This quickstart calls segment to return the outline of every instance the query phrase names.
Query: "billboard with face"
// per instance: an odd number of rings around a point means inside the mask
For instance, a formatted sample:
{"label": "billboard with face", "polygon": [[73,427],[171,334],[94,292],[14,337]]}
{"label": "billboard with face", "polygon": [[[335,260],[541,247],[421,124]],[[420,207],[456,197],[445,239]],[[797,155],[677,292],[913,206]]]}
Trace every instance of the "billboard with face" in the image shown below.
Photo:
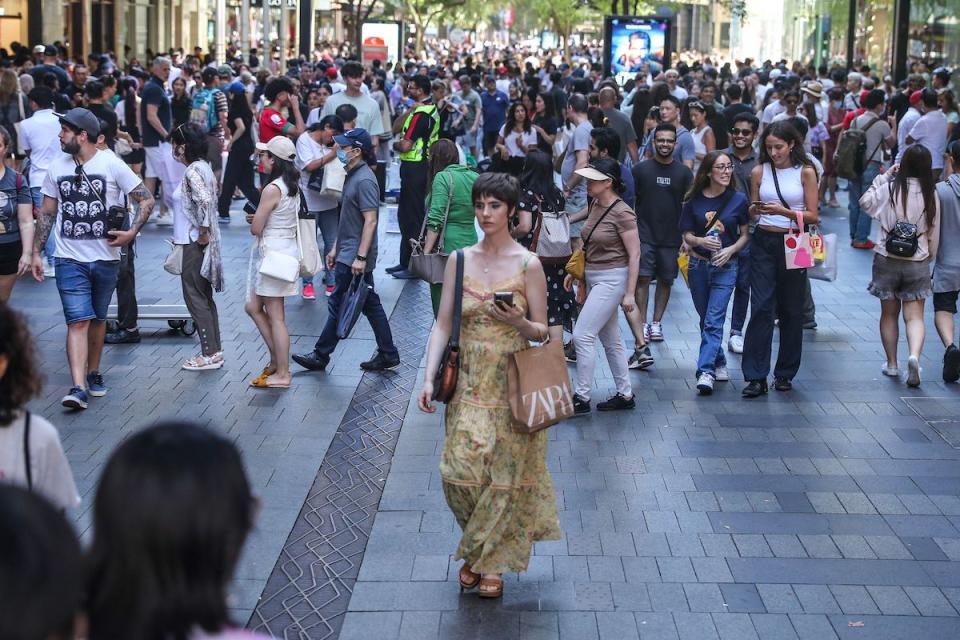
{"label": "billboard with face", "polygon": [[604,64],[606,73],[615,76],[621,85],[641,71],[645,71],[654,76],[662,70],[669,67],[670,33],[671,23],[670,18],[630,16],[614,16],[605,18],[605,51]]}

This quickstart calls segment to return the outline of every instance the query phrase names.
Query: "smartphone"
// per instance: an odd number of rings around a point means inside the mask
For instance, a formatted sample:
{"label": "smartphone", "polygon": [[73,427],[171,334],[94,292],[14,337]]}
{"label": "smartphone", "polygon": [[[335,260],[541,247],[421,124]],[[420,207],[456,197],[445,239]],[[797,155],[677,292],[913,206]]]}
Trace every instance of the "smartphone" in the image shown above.
{"label": "smartphone", "polygon": [[507,307],[514,307],[514,295],[512,291],[508,291],[506,292],[495,292],[494,296],[494,300],[495,304],[500,304]]}
{"label": "smartphone", "polygon": [[761,207],[767,204],[763,201],[753,201],[752,203],[751,201],[751,206],[757,207]]}
{"label": "smartphone", "polygon": [[257,210],[257,206],[248,200],[243,207],[243,211],[247,214],[251,215],[255,215]]}

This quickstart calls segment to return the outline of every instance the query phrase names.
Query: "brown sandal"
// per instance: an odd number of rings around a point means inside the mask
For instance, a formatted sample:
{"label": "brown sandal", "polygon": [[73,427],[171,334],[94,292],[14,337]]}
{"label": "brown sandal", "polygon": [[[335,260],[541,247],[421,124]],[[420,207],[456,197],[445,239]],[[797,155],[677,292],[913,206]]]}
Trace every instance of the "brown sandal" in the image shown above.
{"label": "brown sandal", "polygon": [[484,598],[500,598],[503,594],[503,579],[498,577],[499,578],[481,578],[479,582],[479,597]]}
{"label": "brown sandal", "polygon": [[478,586],[481,579],[481,575],[472,571],[469,565],[465,563],[459,570],[458,577],[461,591],[470,590]]}

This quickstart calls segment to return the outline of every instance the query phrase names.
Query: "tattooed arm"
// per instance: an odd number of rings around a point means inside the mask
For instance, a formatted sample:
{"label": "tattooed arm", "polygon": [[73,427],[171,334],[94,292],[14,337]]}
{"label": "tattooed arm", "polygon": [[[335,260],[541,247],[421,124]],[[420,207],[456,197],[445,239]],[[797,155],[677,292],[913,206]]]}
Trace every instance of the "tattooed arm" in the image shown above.
{"label": "tattooed arm", "polygon": [[137,213],[128,231],[109,231],[108,234],[112,238],[107,242],[111,246],[124,246],[133,241],[150,216],[155,204],[154,198],[141,181],[128,195],[129,200],[137,204]]}
{"label": "tattooed arm", "polygon": [[57,199],[45,195],[37,216],[33,241],[33,251],[31,267],[34,278],[38,281],[43,281],[43,262],[41,256],[41,252],[47,241],[56,219],[57,213],[58,203]]}

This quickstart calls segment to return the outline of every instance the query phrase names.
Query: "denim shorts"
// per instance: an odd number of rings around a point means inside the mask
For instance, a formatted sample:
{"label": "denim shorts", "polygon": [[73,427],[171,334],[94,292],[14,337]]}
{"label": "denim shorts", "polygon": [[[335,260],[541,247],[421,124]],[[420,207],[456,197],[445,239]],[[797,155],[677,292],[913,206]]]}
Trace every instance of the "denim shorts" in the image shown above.
{"label": "denim shorts", "polygon": [[67,325],[94,319],[102,321],[106,320],[109,304],[116,288],[119,266],[119,261],[98,261],[86,263],[64,258],[55,258],[56,280]]}

